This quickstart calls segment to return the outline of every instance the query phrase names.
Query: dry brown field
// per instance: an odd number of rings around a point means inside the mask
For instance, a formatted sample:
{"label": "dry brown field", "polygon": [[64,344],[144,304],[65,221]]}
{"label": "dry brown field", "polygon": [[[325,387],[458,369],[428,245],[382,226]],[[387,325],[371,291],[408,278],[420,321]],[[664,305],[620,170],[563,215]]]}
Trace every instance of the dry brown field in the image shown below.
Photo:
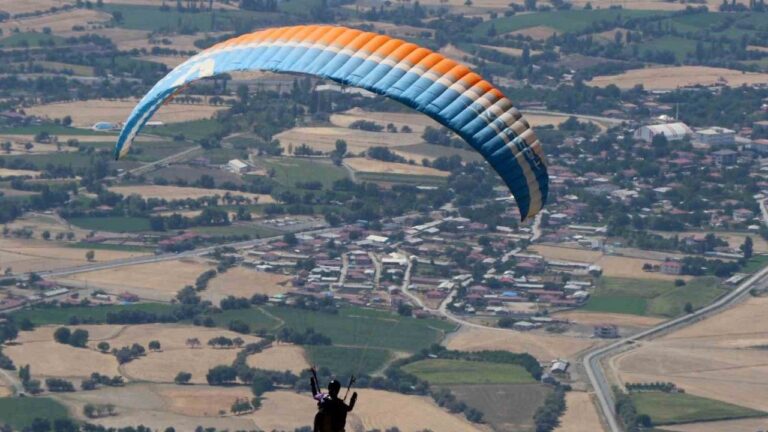
{"label": "dry brown field", "polygon": [[[95,349],[98,343],[103,340],[108,341],[114,348],[138,343],[146,347],[150,341],[156,340],[161,343],[162,351],[190,350],[186,344],[187,339],[195,337],[199,339],[204,346],[212,337],[223,336],[230,338],[240,337],[247,343],[260,341],[257,337],[243,335],[224,329],[175,324],[144,324],[142,325],[110,326],[106,325],[93,326],[89,328],[114,327],[118,331],[112,331],[103,337],[97,338],[92,335],[91,339],[95,342],[90,344]],[[197,353],[202,350],[192,349]]]}
{"label": "dry brown field", "polygon": [[528,28],[511,32],[508,34],[515,35],[521,35],[530,37],[535,40],[544,40],[550,38],[553,34],[559,33],[557,30],[550,27],[542,26],[537,26]]}
{"label": "dry brown field", "polygon": [[0,168],[0,178],[5,177],[31,177],[35,178],[41,175],[41,171],[25,170],[20,170],[12,169]]}
{"label": "dry brown field", "polygon": [[[219,410],[228,411],[232,400],[250,395],[250,391],[247,387],[213,388],[205,386],[181,386],[143,383],[129,385],[119,388],[105,388],[93,391],[58,394],[55,397],[66,404],[77,418],[108,427],[126,427],[141,424],[156,430],[164,430],[169,426],[174,426],[177,431],[193,431],[197,426],[212,427],[222,430],[252,430],[253,421],[245,417],[226,416],[221,418],[217,415]],[[86,419],[82,416],[83,406],[88,403],[97,404],[111,403],[115,405],[119,415],[97,419]],[[215,411],[215,414],[204,418],[203,413]],[[196,395],[195,401],[191,395]]]}
{"label": "dry brown field", "polygon": [[8,13],[12,15],[40,11],[48,10],[53,7],[60,7],[68,4],[72,5],[76,4],[74,0],[0,0],[0,10]]}
{"label": "dry brown field", "polygon": [[579,324],[588,326],[597,325],[608,323],[620,326],[639,327],[652,327],[666,320],[661,318],[646,316],[612,313],[591,312],[576,310],[552,314],[553,317],[560,319],[566,319]]}
{"label": "dry brown field", "polygon": [[200,294],[204,299],[213,301],[216,305],[223,298],[231,295],[237,297],[245,297],[249,298],[255,294],[274,295],[288,292],[291,288],[290,281],[292,277],[279,274],[258,271],[238,266],[219,274],[210,281],[207,289]]}
{"label": "dry brown field", "polygon": [[[0,23],[0,29],[2,29],[4,35],[11,35],[14,29],[18,28],[20,32],[27,32],[31,31],[42,32],[44,28],[50,28],[54,35],[65,32],[71,32],[73,26],[79,25],[84,26],[88,24],[101,24],[109,21],[112,17],[107,13],[90,9],[74,9],[69,11],[21,19],[13,19]],[[24,3],[28,0],[11,0],[15,3]],[[5,9],[0,4],[0,11]]]}
{"label": "dry brown field", "polygon": [[599,341],[586,338],[580,338],[564,336],[522,332],[498,329],[471,327],[462,327],[459,331],[449,334],[443,344],[450,349],[466,351],[495,350],[504,350],[514,352],[528,352],[542,362],[560,358],[572,358],[578,353],[596,345]]}
{"label": "dry brown field", "polygon": [[386,162],[372,159],[362,158],[346,158],[343,163],[353,170],[359,172],[365,172],[410,175],[424,176],[447,177],[451,173],[419,165],[413,165],[401,163]]}
{"label": "dry brown field", "polygon": [[678,425],[672,425],[664,426],[664,430],[679,432],[752,432],[764,430],[768,422],[765,418],[758,418],[754,419],[747,419],[693,423]]}
{"label": "dry brown field", "polygon": [[712,231],[714,232],[697,231],[673,232],[651,231],[655,234],[668,238],[672,237],[676,235],[680,238],[693,235],[698,236],[702,236],[711,233],[728,242],[729,248],[738,249],[744,242],[747,236],[753,240],[753,248],[756,253],[768,253],[768,242],[757,233],[748,234],[735,232],[724,232]]}
{"label": "dry brown field", "polygon": [[476,60],[475,56],[451,44],[448,44],[440,49],[438,52],[443,55],[455,61],[465,65],[471,68],[475,68],[477,59]]}
{"label": "dry brown field", "polygon": [[[65,282],[93,288],[101,288],[108,292],[116,294],[126,291],[132,292],[142,298],[163,301],[168,301],[175,297],[176,293],[186,285],[193,285],[199,275],[212,268],[210,265],[191,260],[178,260],[180,261],[150,263],[76,274],[56,279]],[[102,251],[97,251],[97,258]],[[169,268],[173,270],[169,272]]]}
{"label": "dry brown field", "polygon": [[[71,116],[75,127],[89,127],[100,121],[115,122],[124,122],[138,101],[134,100],[88,100],[84,101],[63,102],[32,106],[24,110],[29,114],[52,119],[63,117],[65,113]],[[153,121],[160,121],[166,123],[172,123],[211,118],[217,112],[225,108],[220,106],[184,104],[170,103],[162,107],[153,118]]]}
{"label": "dry brown field", "polygon": [[671,381],[692,394],[719,400],[760,410],[768,410],[768,365],[764,349],[757,348],[768,345],[768,298],[750,298],[744,302],[724,312],[706,319],[696,324],[654,341],[644,343],[638,348],[617,356],[611,363],[623,382]]}
{"label": "dry brown field", "polygon": [[[373,27],[373,31],[399,38],[405,38],[422,37],[422,34],[426,33],[433,35],[435,30],[427,27],[418,27],[406,25],[399,25],[392,23],[377,21],[351,21],[347,24],[352,27],[369,26]],[[350,9],[354,9],[358,5],[353,4],[347,5]]]}
{"label": "dry brown field", "polygon": [[[482,47],[488,49],[494,50],[501,53],[512,56],[518,57],[522,56],[523,50],[518,48],[508,47],[499,46],[499,47],[487,45],[479,45]],[[536,50],[531,50],[529,54],[534,55],[540,54],[543,52]]]}
{"label": "dry brown field", "polygon": [[204,197],[211,197],[217,195],[222,197],[228,194],[231,196],[239,196],[251,199],[255,203],[267,204],[275,202],[270,195],[258,194],[220,189],[210,189],[190,187],[165,186],[151,185],[138,185],[136,186],[116,186],[109,189],[113,192],[118,193],[126,196],[136,194],[146,198],[155,198],[169,200],[196,199]]}
{"label": "dry brown field", "polygon": [[0,383],[0,397],[6,397],[11,396],[13,395],[13,391],[11,387],[5,386]]}
{"label": "dry brown field", "polygon": [[[31,155],[46,154],[62,152],[74,152],[78,150],[77,148],[67,146],[62,144],[61,149],[58,148],[56,144],[42,143],[34,143],[32,137],[19,137],[19,140],[10,140],[11,144],[10,151],[3,151],[1,155]],[[24,146],[28,143],[32,143],[33,147],[28,150]]]}
{"label": "dry brown field", "polygon": [[[10,223],[6,224],[11,230],[22,228],[29,229],[33,231],[36,238],[40,238],[43,231],[47,230],[53,235],[60,232],[73,232],[75,235],[75,239],[80,239],[86,237],[90,232],[69,224],[65,219],[61,218],[57,215],[40,213],[28,213]],[[50,246],[49,242],[45,243]]]}
{"label": "dry brown field", "polygon": [[[3,269],[11,267],[14,273],[36,272],[80,265],[88,263],[85,257],[87,250],[67,247],[54,241],[30,240],[7,238],[0,238],[0,264]],[[103,250],[98,250],[95,254],[94,262],[101,262],[143,255],[144,253]],[[8,227],[17,227],[16,223]],[[40,232],[35,232],[38,237]]]}
{"label": "dry brown field", "polygon": [[331,123],[341,127],[348,128],[351,123],[358,120],[364,120],[373,121],[384,127],[391,122],[399,130],[404,126],[410,127],[414,133],[422,134],[425,128],[429,126],[437,128],[442,127],[439,123],[424,114],[415,112],[411,113],[369,112],[356,107],[341,114],[333,114],[330,119]]}
{"label": "dry brown field", "polygon": [[284,344],[279,344],[271,347],[261,352],[248,357],[248,365],[255,368],[270,370],[282,371],[286,370],[298,375],[302,371],[311,367],[306,357],[304,350],[301,346]]}
{"label": "dry brown field", "polygon": [[629,89],[641,83],[646,90],[663,90],[695,85],[713,85],[721,82],[729,86],[735,86],[758,84],[768,82],[768,73],[748,73],[729,69],[701,66],[681,66],[679,67],[661,67],[630,70],[620,75],[598,76],[586,83],[591,86],[604,87],[612,84],[624,89]]}
{"label": "dry brown field", "polygon": [[182,63],[187,60],[187,57],[179,56],[169,56],[151,55],[146,56],[139,57],[140,61],[141,60],[149,61],[162,64],[167,66],[170,68],[174,68]]}
{"label": "dry brown field", "polygon": [[33,375],[38,379],[52,377],[72,379],[79,379],[89,377],[94,371],[109,376],[118,375],[118,363],[114,356],[100,353],[91,349],[77,348],[55,342],[52,336],[47,340],[21,343],[4,347],[3,352],[18,365],[24,365],[29,364]]}
{"label": "dry brown field", "polygon": [[372,147],[382,146],[390,148],[415,144],[422,142],[421,134],[415,133],[397,133],[373,132],[335,127],[297,127],[276,135],[275,139],[279,139],[284,149],[291,145],[295,148],[305,143],[316,151],[329,152],[335,150],[335,140],[342,139],[347,142],[349,152],[356,154],[363,152]]}
{"label": "dry brown field", "polygon": [[[562,123],[568,120],[569,116],[561,115],[529,113],[524,113],[524,117],[533,127],[540,127],[550,125],[557,127]],[[576,116],[579,121],[594,124],[604,131],[608,128],[601,123],[586,119]]]}
{"label": "dry brown field", "polygon": [[[104,0],[104,4],[122,4],[142,6],[157,6],[162,4],[162,0]],[[212,4],[214,10],[217,9],[237,9],[236,2],[224,3],[215,0]],[[173,2],[166,0],[167,5],[171,5]],[[205,11],[208,7],[208,2],[205,2]]]}
{"label": "dry brown field", "polygon": [[599,432],[604,430],[603,426],[598,415],[597,409],[590,393],[575,391],[566,392],[566,410],[564,414],[560,419],[560,426],[555,429],[555,432]]}
{"label": "dry brown field", "polygon": [[136,381],[146,381],[160,383],[172,383],[178,372],[187,372],[192,374],[191,382],[195,384],[205,384],[208,371],[212,368],[219,365],[231,365],[235,359],[239,350],[235,348],[227,349],[211,348],[205,345],[208,339],[200,339],[204,347],[197,349],[188,348],[167,350],[149,353],[147,355],[122,366],[123,373],[128,379]]}

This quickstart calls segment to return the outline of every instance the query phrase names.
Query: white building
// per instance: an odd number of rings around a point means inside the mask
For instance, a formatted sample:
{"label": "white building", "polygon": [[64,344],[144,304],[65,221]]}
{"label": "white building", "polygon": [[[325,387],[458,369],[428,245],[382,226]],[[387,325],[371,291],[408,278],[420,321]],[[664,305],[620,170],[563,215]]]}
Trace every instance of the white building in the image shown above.
{"label": "white building", "polygon": [[651,143],[655,135],[664,135],[668,141],[674,141],[681,140],[692,135],[692,131],[688,126],[681,122],[675,122],[677,123],[672,123],[649,125],[643,126],[635,130],[633,135],[634,139]]}
{"label": "white building", "polygon": [[712,146],[730,145],[735,144],[735,140],[736,132],[727,128],[717,127],[711,127],[696,131],[695,136],[697,141]]}
{"label": "white building", "polygon": [[250,167],[248,164],[238,159],[232,159],[227,164],[227,169],[232,172],[236,174],[243,174],[249,171]]}

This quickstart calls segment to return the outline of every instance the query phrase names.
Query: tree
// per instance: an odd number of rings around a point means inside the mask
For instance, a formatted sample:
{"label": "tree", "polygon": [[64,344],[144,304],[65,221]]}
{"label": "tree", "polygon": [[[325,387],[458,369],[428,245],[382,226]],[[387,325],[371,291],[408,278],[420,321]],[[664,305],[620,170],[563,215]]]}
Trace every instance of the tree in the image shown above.
{"label": "tree", "polygon": [[59,327],[54,333],[54,340],[59,343],[64,344],[69,344],[70,342],[71,332],[68,328],[64,327]]}
{"label": "tree", "polygon": [[189,383],[192,377],[191,373],[186,372],[182,371],[177,374],[174,380],[175,383],[180,385],[184,385]]}
{"label": "tree", "polygon": [[225,385],[229,384],[233,382],[237,379],[237,374],[236,370],[232,366],[226,365],[219,365],[209,370],[206,376],[206,379],[209,385]]}
{"label": "tree", "polygon": [[747,236],[745,239],[744,243],[740,246],[740,250],[742,251],[744,258],[745,259],[747,260],[753,257],[753,242],[751,238],[752,237]]}
{"label": "tree", "polygon": [[155,340],[151,341],[150,341],[148,345],[149,350],[154,351],[160,351],[161,349],[161,345],[159,341]]}
{"label": "tree", "polygon": [[690,314],[694,312],[694,310],[693,306],[690,302],[686,302],[684,306],[684,310],[686,314]]}
{"label": "tree", "polygon": [[100,342],[97,346],[97,347],[102,353],[106,353],[109,352],[110,348],[110,344],[106,342]]}
{"label": "tree", "polygon": [[90,250],[86,252],[85,257],[88,262],[92,262],[95,258],[95,252],[92,250]]}
{"label": "tree", "polygon": [[190,338],[186,340],[186,345],[191,348],[199,348],[201,345],[201,343],[199,339],[197,338]]}
{"label": "tree", "polygon": [[42,232],[42,238],[45,240],[49,240],[51,236],[51,235],[50,231],[46,230]]}
{"label": "tree", "polygon": [[69,338],[69,344],[74,347],[83,348],[87,346],[89,335],[88,331],[81,329],[76,329],[71,335]]}

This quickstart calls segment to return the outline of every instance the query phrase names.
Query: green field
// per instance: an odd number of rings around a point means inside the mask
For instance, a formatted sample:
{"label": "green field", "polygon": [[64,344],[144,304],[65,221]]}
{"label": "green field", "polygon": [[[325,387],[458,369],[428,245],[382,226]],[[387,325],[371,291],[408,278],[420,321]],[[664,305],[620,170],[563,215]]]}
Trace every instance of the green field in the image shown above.
{"label": "green field", "polygon": [[356,172],[355,176],[359,181],[370,182],[396,183],[401,184],[428,185],[438,186],[447,184],[447,177],[399,174],[387,173]]}
{"label": "green field", "polygon": [[765,416],[767,413],[719,401],[682,393],[642,392],[632,394],[631,397],[634,402],[639,414],[645,414],[651,417],[654,425],[662,425],[697,422]]}
{"label": "green field", "polygon": [[118,133],[114,132],[99,132],[88,129],[83,129],[54,124],[43,124],[39,125],[17,126],[0,128],[0,133],[6,134],[23,135],[34,135],[41,132],[46,132],[52,135],[64,136],[69,135],[92,136],[104,136],[106,141],[116,137]]}
{"label": "green field", "polygon": [[95,160],[95,156],[76,152],[63,152],[61,153],[54,153],[31,155],[22,155],[4,156],[0,155],[0,159],[4,159],[7,167],[15,160],[19,159],[31,164],[38,170],[44,170],[48,165],[61,166],[70,166],[75,169],[80,168],[92,167]]}
{"label": "green field", "polygon": [[52,43],[59,45],[65,41],[65,39],[57,36],[36,32],[22,32],[18,33],[14,33],[4,38],[0,39],[0,46],[9,47],[31,47],[44,46]]}
{"label": "green field", "polygon": [[647,51],[670,51],[674,54],[677,61],[681,62],[685,59],[687,54],[695,53],[696,47],[696,41],[679,37],[671,36],[665,36],[659,38],[643,42],[637,45],[641,54],[645,53]]}
{"label": "green field", "polygon": [[53,421],[59,419],[69,419],[67,408],[65,406],[53,399],[45,397],[32,398],[27,397],[25,398],[0,398],[0,424],[8,424],[15,430],[21,430],[30,427],[35,418],[43,418]]}
{"label": "green field", "polygon": [[105,243],[70,243],[66,245],[67,247],[88,250],[92,250],[96,251],[101,250],[106,250],[130,252],[151,252],[155,250],[154,247],[134,245],[113,244]]}
{"label": "green field", "polygon": [[325,188],[330,188],[333,182],[343,179],[347,177],[347,172],[344,168],[336,166],[326,161],[316,161],[311,159],[293,158],[270,158],[261,160],[266,168],[274,170],[275,175],[274,180],[288,188],[293,188],[297,182],[313,182],[317,181],[323,183]]}
{"label": "green field", "polygon": [[388,350],[384,349],[329,346],[304,346],[305,350],[309,358],[311,364],[321,367],[328,367],[337,376],[343,379],[350,375],[371,374],[381,369],[392,357],[392,353]]}
{"label": "green field", "polygon": [[[419,319],[397,315],[389,312],[349,306],[341,307],[337,315],[290,307],[277,307],[267,306],[262,309],[285,323],[283,326],[301,331],[310,328],[331,338],[334,345],[339,345],[388,349],[396,351],[413,352],[420,350],[440,341],[445,334],[454,330],[456,325],[436,319]],[[256,308],[247,310],[231,310],[211,315],[218,326],[225,326],[231,321],[236,319],[250,324],[252,330],[260,329],[273,330],[281,324]]]}
{"label": "green field", "polygon": [[[133,153],[128,155],[125,160],[145,162],[153,162],[183,151],[192,148],[193,145],[185,142],[169,141],[145,142],[137,143],[133,145],[132,150],[139,150],[141,153]],[[114,141],[105,143],[105,147],[111,150],[115,145]],[[81,144],[88,146],[89,144]]]}
{"label": "green field", "polygon": [[764,268],[768,263],[768,255],[755,255],[747,262],[746,266],[743,267],[742,271],[745,273],[754,273]]}
{"label": "green field", "polygon": [[121,305],[111,305],[87,307],[83,306],[72,307],[42,308],[36,308],[24,309],[11,314],[18,321],[28,319],[36,325],[63,324],[68,324],[71,317],[75,316],[82,319],[102,323],[104,323],[108,314],[123,311],[121,310],[134,311],[141,311],[158,314],[170,314],[176,307],[167,304],[153,303],[137,303],[139,304]]}
{"label": "green field", "polygon": [[81,228],[91,230],[115,232],[141,232],[150,230],[149,218],[135,217],[113,216],[111,217],[77,217],[68,219],[68,222]]}
{"label": "green field", "polygon": [[659,281],[651,280],[604,277],[600,281],[598,286],[583,309],[589,311],[670,317],[678,316],[684,313],[684,307],[689,301],[695,309],[710,303],[725,292],[718,279],[713,277],[703,277],[690,280],[683,287],[675,287],[673,281]]}
{"label": "green field", "polygon": [[601,21],[609,21],[614,22],[621,19],[658,16],[668,16],[667,12],[615,9],[597,9],[593,10],[571,10],[523,14],[489,20],[475,27],[472,33],[476,36],[487,36],[490,29],[495,28],[497,34],[501,34],[538,26],[544,26],[552,28],[562,33],[583,31],[589,29],[592,24]]}
{"label": "green field", "polygon": [[183,135],[186,140],[199,140],[220,132],[222,127],[221,123],[213,119],[202,119],[190,121],[168,124],[161,126],[152,127],[147,129],[145,133],[166,137],[173,137],[179,135]]}
{"label": "green field", "polygon": [[194,31],[204,32],[234,30],[236,25],[251,24],[250,28],[255,27],[259,24],[266,25],[280,15],[273,13],[264,13],[242,10],[226,10],[216,9],[212,12],[206,9],[195,13],[181,12],[176,10],[175,2],[167,2],[170,7],[167,11],[161,11],[159,7],[116,4],[108,4],[103,6],[103,10],[109,13],[118,11],[124,16],[118,26],[122,28],[139,30],[156,31],[161,30],[185,34]]}
{"label": "green field", "polygon": [[518,384],[535,383],[536,381],[522,366],[511,364],[495,363],[475,361],[439,359],[428,359],[409,364],[403,367],[404,370],[434,385],[475,384]]}

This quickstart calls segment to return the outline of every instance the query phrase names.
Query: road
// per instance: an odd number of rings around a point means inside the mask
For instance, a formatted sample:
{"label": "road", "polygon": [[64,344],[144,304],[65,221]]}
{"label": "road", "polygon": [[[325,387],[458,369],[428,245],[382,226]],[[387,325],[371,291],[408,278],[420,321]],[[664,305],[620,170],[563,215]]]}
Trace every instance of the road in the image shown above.
{"label": "road", "polygon": [[157,167],[162,167],[171,163],[180,161],[202,149],[202,146],[197,145],[166,157],[162,159],[155,161],[127,171],[120,176],[123,176],[128,173],[135,175],[139,175],[144,174],[153,170]]}
{"label": "road", "polygon": [[23,386],[19,378],[15,374],[3,369],[0,369],[0,374],[6,383],[12,387],[14,397],[15,396],[19,396],[25,394]]}
{"label": "road", "polygon": [[718,313],[741,300],[756,284],[768,285],[768,266],[748,279],[732,291],[711,304],[695,312],[663,323],[639,333],[591,351],[585,355],[583,362],[591,384],[598,398],[599,406],[610,432],[619,432],[623,430],[620,426],[614,410],[615,405],[610,384],[600,363],[601,359],[605,358],[620,351],[632,348],[635,342],[652,338],[694,323],[714,314]]}

